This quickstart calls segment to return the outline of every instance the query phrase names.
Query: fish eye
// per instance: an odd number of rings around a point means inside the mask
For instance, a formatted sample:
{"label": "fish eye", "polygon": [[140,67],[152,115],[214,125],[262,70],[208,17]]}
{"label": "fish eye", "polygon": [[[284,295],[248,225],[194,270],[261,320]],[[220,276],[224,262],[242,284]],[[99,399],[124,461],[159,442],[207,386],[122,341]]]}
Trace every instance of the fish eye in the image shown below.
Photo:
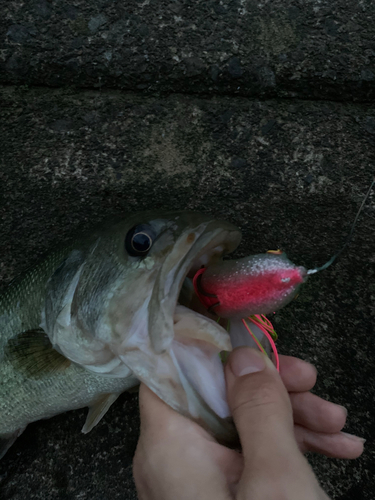
{"label": "fish eye", "polygon": [[148,225],[142,224],[133,227],[127,234],[125,240],[125,248],[128,254],[132,256],[146,256],[153,244],[155,238],[155,234],[152,228]]}
{"label": "fish eye", "polygon": [[286,283],[288,283],[290,281],[290,277],[284,277],[286,278],[281,278],[281,282]]}

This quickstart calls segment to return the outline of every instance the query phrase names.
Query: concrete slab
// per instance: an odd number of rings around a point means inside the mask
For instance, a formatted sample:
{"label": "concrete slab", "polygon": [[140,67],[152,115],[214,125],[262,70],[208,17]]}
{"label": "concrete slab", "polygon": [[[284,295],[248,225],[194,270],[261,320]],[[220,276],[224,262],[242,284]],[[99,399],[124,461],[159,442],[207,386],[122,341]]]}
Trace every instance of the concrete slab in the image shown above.
{"label": "concrete slab", "polygon": [[112,88],[143,92],[180,92],[192,94],[234,94],[253,97],[297,97],[307,99],[322,99],[368,101],[375,99],[375,3],[371,0],[355,2],[348,0],[275,0],[255,2],[251,0],[205,1],[198,2],[163,0],[115,2],[104,0],[66,2],[41,0],[27,1],[4,2],[0,24],[0,83],[12,84]]}

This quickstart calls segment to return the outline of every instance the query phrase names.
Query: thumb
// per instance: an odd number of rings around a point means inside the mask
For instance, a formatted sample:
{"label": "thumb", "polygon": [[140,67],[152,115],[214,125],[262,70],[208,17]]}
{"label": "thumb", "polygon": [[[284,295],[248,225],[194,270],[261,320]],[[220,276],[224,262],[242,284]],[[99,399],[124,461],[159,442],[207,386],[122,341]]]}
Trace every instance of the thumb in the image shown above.
{"label": "thumb", "polygon": [[247,347],[241,347],[233,351],[229,357],[226,367],[227,397],[242,445],[244,457],[244,471],[239,484],[238,497],[255,499],[286,498],[290,500],[324,500],[329,499],[321,489],[311,468],[299,450],[294,437],[292,411],[288,393],[271,361],[260,353]]}
{"label": "thumb", "polygon": [[273,364],[266,356],[255,350],[247,347],[241,347],[233,350],[230,355],[226,367],[227,396],[232,415],[239,434],[245,460],[245,467],[256,469],[265,467],[265,470],[277,470],[286,454],[290,458],[292,453],[300,455],[294,436],[292,409],[287,391]]}

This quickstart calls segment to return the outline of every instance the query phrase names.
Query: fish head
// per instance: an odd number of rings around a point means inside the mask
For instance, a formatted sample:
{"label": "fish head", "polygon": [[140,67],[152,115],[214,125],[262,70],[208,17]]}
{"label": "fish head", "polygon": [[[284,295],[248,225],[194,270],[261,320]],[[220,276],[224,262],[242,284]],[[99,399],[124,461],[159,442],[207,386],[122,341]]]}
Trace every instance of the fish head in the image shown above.
{"label": "fish head", "polygon": [[143,212],[123,218],[100,229],[88,237],[77,240],[48,281],[42,325],[55,348],[70,360],[92,371],[108,377],[125,377],[131,374],[146,384],[162,399],[179,412],[192,418],[224,439],[234,433],[226,400],[224,376],[219,354],[223,350],[231,350],[230,340],[226,331],[215,321],[178,303],[187,275],[192,275],[202,266],[208,266],[222,260],[223,256],[236,248],[241,238],[240,231],[231,224],[202,214],[178,212],[168,213]]}
{"label": "fish head", "polygon": [[201,299],[220,317],[229,318],[244,318],[256,314],[267,314],[275,311],[287,305],[297,294],[300,287],[307,279],[307,272],[304,267],[294,265],[287,257],[285,253],[279,252],[273,252],[255,255],[236,260],[228,260],[211,266],[201,274],[198,284]]}

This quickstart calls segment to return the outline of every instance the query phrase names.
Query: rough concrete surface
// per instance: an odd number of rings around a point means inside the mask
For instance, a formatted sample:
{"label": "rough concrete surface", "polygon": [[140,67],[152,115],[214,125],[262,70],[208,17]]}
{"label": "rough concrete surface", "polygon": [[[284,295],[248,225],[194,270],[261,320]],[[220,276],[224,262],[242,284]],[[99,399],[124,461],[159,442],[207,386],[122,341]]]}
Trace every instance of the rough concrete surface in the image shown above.
{"label": "rough concrete surface", "polygon": [[354,100],[373,100],[375,96],[375,3],[371,0],[335,0],[269,0],[257,2],[250,0],[216,1],[131,0],[124,2],[101,0],[68,2],[61,0],[16,0],[3,3],[0,24],[0,83],[34,85],[92,87],[106,87],[145,92],[178,92],[208,94],[223,94],[266,97],[285,96],[312,99]]}
{"label": "rough concrete surface", "polygon": [[[207,212],[235,223],[243,230],[244,239],[236,255],[264,252],[269,249],[283,248],[294,262],[310,268],[325,262],[343,242],[373,175],[374,161],[375,106],[345,103],[275,100],[259,101],[242,98],[215,97],[209,100],[177,95],[162,98],[108,91],[84,91],[13,88],[0,89],[0,176],[1,258],[0,279],[3,286],[53,247],[67,241],[80,228],[88,229],[108,215],[147,208],[188,209]],[[320,374],[315,393],[348,407],[349,413],[347,431],[367,438],[366,453],[354,462],[311,456],[310,460],[324,487],[334,500],[372,500],[374,488],[374,371],[373,338],[375,256],[372,237],[375,227],[374,194],[371,194],[350,246],[332,267],[308,280],[297,300],[275,315],[274,323],[279,335],[279,350],[310,360],[317,366]],[[85,411],[72,412],[30,425],[0,463],[0,497],[5,500],[32,499],[136,499],[131,476],[131,462],[139,431],[137,395],[124,395],[90,434],[81,435]]]}

